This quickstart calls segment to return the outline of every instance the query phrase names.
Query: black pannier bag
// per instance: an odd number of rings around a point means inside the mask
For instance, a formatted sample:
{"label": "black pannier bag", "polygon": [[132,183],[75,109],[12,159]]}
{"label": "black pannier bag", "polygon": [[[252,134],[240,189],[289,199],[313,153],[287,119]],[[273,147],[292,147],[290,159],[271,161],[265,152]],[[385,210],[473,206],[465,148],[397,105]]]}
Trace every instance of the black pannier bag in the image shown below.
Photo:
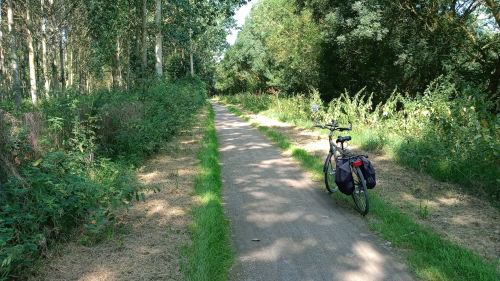
{"label": "black pannier bag", "polygon": [[338,187],[341,192],[347,195],[351,195],[353,193],[354,189],[354,182],[350,166],[349,160],[347,159],[339,159],[337,163],[337,165],[335,173],[335,181]]}
{"label": "black pannier bag", "polygon": [[376,181],[375,172],[374,168],[372,164],[369,160],[363,158],[362,160],[363,162],[362,169],[361,169],[366,182],[367,188],[369,189],[373,189],[376,185]]}

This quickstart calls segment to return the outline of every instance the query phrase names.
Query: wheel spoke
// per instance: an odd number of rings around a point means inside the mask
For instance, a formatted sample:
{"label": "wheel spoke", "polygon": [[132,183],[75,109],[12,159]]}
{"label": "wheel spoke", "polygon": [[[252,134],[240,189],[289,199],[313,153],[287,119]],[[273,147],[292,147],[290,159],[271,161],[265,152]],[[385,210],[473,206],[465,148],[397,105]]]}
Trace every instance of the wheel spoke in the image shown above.
{"label": "wheel spoke", "polygon": [[362,174],[360,175],[358,174],[362,172],[357,168],[353,170],[353,175],[355,183],[355,189],[352,195],[356,208],[362,215],[366,215],[368,212],[368,196],[367,192],[366,187],[364,184],[364,179],[362,178]]}
{"label": "wheel spoke", "polygon": [[335,183],[335,164],[334,159],[331,159],[332,155],[329,155],[325,163],[326,167],[325,176],[325,185],[327,189],[330,193],[334,192],[339,189],[338,188]]}

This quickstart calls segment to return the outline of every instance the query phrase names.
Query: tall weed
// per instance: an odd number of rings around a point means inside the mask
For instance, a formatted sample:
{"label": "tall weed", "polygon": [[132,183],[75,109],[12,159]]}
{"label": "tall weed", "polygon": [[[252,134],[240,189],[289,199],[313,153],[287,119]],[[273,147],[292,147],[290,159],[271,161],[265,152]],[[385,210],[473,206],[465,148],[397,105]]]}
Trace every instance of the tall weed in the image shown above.
{"label": "tall weed", "polygon": [[[423,94],[412,97],[394,91],[385,102],[375,105],[372,101],[372,95],[366,94],[363,90],[352,95],[346,92],[326,104],[320,101],[316,90],[307,95],[297,95],[289,97],[276,97],[276,95],[261,95],[239,94],[232,96],[221,96],[226,102],[238,104],[245,108],[262,112],[266,115],[299,125],[310,125],[313,119],[320,117],[324,120],[336,120],[341,124],[345,124],[349,121],[353,122],[353,143],[360,145],[366,150],[384,151],[390,155],[398,162],[427,173],[440,180],[456,182],[462,184],[468,191],[488,196],[494,202],[500,202],[499,176],[500,172],[500,116],[491,113],[492,104],[487,102],[486,95],[475,89],[471,88],[460,90],[447,78],[440,77],[430,84]],[[319,113],[312,113],[309,106],[314,103],[319,105]]]}

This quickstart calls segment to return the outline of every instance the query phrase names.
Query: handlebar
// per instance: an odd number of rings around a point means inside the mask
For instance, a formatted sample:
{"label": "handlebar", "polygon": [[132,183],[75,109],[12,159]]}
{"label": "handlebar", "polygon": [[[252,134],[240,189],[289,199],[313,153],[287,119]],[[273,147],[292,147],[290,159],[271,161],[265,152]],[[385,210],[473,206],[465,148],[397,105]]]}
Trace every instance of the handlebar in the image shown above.
{"label": "handlebar", "polygon": [[340,127],[338,126],[336,121],[333,121],[332,124],[318,125],[316,120],[315,123],[313,126],[314,127],[325,129],[328,129],[332,131],[338,130],[339,131],[351,131],[352,129],[352,123],[353,122],[349,121],[350,126],[349,128],[345,127]]}

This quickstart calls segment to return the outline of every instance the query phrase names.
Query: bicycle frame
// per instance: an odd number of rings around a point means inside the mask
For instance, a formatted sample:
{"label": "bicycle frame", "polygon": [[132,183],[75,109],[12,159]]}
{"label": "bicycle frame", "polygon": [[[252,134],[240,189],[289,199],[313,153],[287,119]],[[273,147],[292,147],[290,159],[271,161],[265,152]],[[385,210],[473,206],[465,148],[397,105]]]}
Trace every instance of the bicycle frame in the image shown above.
{"label": "bicycle frame", "polygon": [[335,131],[330,131],[329,136],[330,151],[328,152],[331,154],[333,154],[335,160],[335,164],[338,160],[340,155],[341,156],[343,157],[347,157],[352,153],[346,149],[344,147],[344,143],[342,142],[340,148],[333,140],[333,132]]}

